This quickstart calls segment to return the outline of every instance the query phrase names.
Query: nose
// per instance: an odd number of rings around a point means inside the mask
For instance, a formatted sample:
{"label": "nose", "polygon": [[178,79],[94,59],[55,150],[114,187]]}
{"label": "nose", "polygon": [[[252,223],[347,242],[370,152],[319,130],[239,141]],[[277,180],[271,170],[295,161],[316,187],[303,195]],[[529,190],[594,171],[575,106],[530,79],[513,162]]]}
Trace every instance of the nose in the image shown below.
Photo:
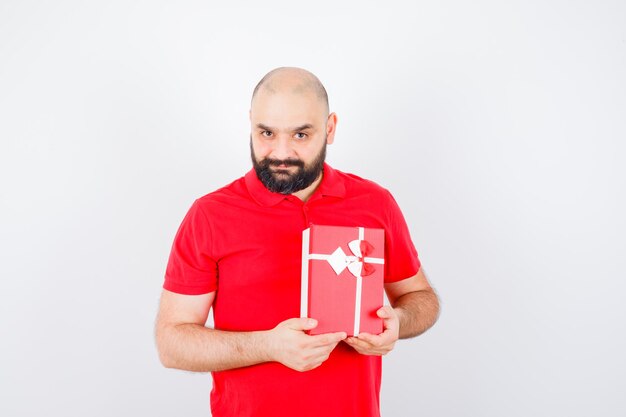
{"label": "nose", "polygon": [[291,146],[289,137],[281,135],[274,141],[274,145],[270,157],[274,159],[284,160],[289,159],[294,159],[298,158]]}

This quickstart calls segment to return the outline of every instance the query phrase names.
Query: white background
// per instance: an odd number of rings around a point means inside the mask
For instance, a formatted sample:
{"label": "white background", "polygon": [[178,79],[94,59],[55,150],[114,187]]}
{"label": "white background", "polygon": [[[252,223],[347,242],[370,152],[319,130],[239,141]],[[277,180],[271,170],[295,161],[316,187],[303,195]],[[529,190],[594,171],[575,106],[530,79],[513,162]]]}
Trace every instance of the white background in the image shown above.
{"label": "white background", "polygon": [[265,72],[282,65],[306,67],[324,82],[339,120],[336,143],[329,147],[328,161],[337,168],[369,178],[390,189],[403,209],[425,270],[442,299],[442,314],[436,326],[419,338],[401,342],[384,360],[382,407],[384,416],[625,416],[625,277],[626,4],[622,1],[522,1],[310,2],[110,1],[1,1],[0,6],[0,253],[2,289],[0,307],[0,416],[207,416],[211,375],[169,370],[159,364],[153,340],[153,326],[167,258],[176,229],[193,200],[243,175],[249,168],[248,113],[251,91]]}

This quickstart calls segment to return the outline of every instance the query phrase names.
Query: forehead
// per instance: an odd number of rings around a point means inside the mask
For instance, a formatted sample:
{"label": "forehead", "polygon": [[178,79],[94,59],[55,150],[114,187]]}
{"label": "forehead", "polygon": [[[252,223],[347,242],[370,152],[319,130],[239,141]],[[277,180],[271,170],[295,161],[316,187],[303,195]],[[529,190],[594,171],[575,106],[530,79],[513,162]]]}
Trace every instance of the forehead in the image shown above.
{"label": "forehead", "polygon": [[287,92],[271,92],[263,91],[256,95],[251,106],[251,121],[253,124],[262,123],[269,126],[280,127],[308,124],[319,124],[325,121],[324,107],[320,100],[313,94],[309,93]]}

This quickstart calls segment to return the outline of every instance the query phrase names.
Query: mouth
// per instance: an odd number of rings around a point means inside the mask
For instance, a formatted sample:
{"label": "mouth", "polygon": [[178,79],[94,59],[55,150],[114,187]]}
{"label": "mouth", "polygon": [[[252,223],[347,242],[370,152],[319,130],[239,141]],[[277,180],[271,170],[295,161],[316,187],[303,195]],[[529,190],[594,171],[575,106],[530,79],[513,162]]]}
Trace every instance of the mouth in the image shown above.
{"label": "mouth", "polygon": [[276,165],[272,166],[272,169],[275,171],[286,171],[296,167],[295,165],[291,165],[279,164],[281,165]]}
{"label": "mouth", "polygon": [[284,168],[282,169],[280,168],[276,168],[278,169],[273,169],[272,172],[274,175],[291,176],[292,174],[289,170]]}

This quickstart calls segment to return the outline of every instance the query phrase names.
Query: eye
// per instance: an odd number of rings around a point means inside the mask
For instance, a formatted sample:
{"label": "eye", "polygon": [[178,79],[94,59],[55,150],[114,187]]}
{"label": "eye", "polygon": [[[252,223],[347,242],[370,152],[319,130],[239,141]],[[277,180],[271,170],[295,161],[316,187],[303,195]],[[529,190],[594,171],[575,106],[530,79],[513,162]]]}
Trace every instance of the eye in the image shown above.
{"label": "eye", "polygon": [[263,130],[262,132],[261,130],[261,135],[265,137],[270,137],[272,134],[273,133],[267,130]]}
{"label": "eye", "polygon": [[297,132],[299,133],[296,133],[296,137],[299,139],[303,139],[307,137],[307,134],[301,132]]}

